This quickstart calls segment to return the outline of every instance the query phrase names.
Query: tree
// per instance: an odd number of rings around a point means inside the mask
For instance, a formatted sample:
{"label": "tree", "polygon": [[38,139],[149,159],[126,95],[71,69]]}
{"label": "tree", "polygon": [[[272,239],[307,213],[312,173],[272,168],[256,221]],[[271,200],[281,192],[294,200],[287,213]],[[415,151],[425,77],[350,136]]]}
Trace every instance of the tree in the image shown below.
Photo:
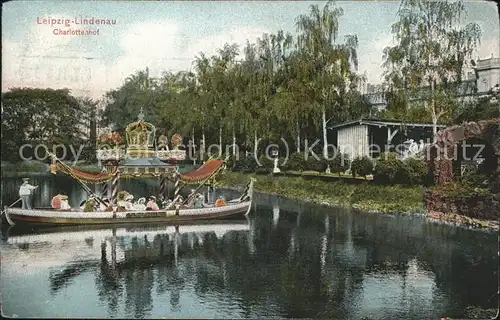
{"label": "tree", "polygon": [[385,83],[393,106],[401,113],[406,113],[407,109],[411,109],[410,102],[417,105],[422,102],[424,108],[434,124],[434,136],[437,132],[437,123],[450,120],[453,110],[459,102],[458,96],[461,89],[460,84],[465,63],[479,43],[481,35],[481,30],[475,22],[462,26],[465,8],[462,0],[451,2],[447,1],[403,0],[398,11],[399,20],[391,27],[397,45],[384,48]]}
{"label": "tree", "polygon": [[14,161],[19,160],[19,148],[24,144],[43,144],[49,149],[56,145],[73,146],[78,150],[78,146],[85,144],[88,139],[85,122],[88,117],[87,109],[74,97],[70,93],[69,89],[42,89],[20,88],[12,88],[7,92],[2,94],[2,103],[3,107],[2,122],[2,158]]}
{"label": "tree", "polygon": [[334,106],[334,111],[333,117],[338,121],[346,115],[344,95],[350,90],[356,88],[358,78],[354,74],[353,69],[357,69],[357,50],[358,43],[357,36],[353,35],[346,36],[344,44],[336,44],[339,28],[339,19],[343,14],[342,8],[331,8],[333,2],[329,1],[320,12],[318,5],[311,5],[309,14],[299,16],[297,20],[297,27],[299,31],[298,40],[299,48],[308,59],[307,68],[303,75],[304,85],[315,108],[321,109],[323,138],[323,155],[326,159],[328,155],[327,144],[328,146],[326,123],[327,106]]}

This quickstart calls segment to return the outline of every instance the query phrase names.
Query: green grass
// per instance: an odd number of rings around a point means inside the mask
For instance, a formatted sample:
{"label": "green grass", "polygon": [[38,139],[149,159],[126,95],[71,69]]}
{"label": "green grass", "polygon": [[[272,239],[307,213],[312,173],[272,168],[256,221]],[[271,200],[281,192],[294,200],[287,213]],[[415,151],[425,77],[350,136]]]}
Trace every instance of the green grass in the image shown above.
{"label": "green grass", "polygon": [[358,176],[354,177],[350,174],[342,173],[328,173],[313,171],[302,171],[304,172],[296,171],[288,171],[284,172],[284,173],[292,175],[303,176],[322,176],[329,177],[353,179],[364,180],[371,180],[374,178],[370,176],[366,177],[362,177]]}
{"label": "green grass", "polygon": [[422,208],[424,187],[382,186],[368,183],[352,184],[336,181],[328,182],[316,180],[307,180],[301,177],[271,176],[246,174],[233,172],[226,172],[219,178],[218,185],[222,187],[235,188],[242,188],[247,184],[250,177],[254,175],[257,180],[255,187],[255,191],[280,195],[290,198],[303,200],[316,203],[324,203],[335,205],[357,208],[363,210],[387,213],[412,213],[416,212],[421,213],[425,210]]}
{"label": "green grass", "polygon": [[[2,173],[19,173],[38,172],[40,173],[49,172],[49,165],[45,163],[38,161],[24,161],[16,163],[1,162]],[[91,173],[97,173],[101,172],[101,168],[94,164],[79,164],[72,166],[72,162],[67,164],[69,165],[79,170]]]}

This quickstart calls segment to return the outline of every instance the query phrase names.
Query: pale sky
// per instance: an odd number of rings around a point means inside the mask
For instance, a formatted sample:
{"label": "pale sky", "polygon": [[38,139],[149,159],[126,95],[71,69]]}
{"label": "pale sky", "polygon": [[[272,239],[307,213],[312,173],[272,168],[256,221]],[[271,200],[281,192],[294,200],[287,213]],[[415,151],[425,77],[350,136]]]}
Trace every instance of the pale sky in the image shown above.
{"label": "pale sky", "polygon": [[[2,93],[10,87],[70,88],[75,95],[85,95],[98,98],[106,91],[119,87],[127,76],[138,70],[149,67],[151,75],[158,76],[163,71],[189,70],[197,53],[202,51],[212,55],[227,42],[240,44],[242,49],[247,39],[252,42],[264,33],[273,33],[281,29],[295,34],[295,17],[306,12],[311,4],[318,4],[322,7],[326,2],[301,1],[227,1],[219,2],[197,1],[64,1],[15,1],[3,3],[2,20]],[[359,41],[359,72],[366,72],[369,83],[376,84],[381,82],[382,49],[391,43],[390,25],[395,22],[399,1],[376,2],[372,1],[343,1],[336,3],[344,9],[344,15],[340,21],[340,35],[357,34]],[[483,32],[482,43],[474,58],[499,57],[499,20],[496,6],[491,2],[469,1],[467,5],[468,13],[467,21],[478,22]],[[40,24],[44,18],[78,20],[91,17],[99,19],[115,19],[116,25],[74,25],[69,26]],[[99,35],[54,35],[54,29],[99,29]]]}

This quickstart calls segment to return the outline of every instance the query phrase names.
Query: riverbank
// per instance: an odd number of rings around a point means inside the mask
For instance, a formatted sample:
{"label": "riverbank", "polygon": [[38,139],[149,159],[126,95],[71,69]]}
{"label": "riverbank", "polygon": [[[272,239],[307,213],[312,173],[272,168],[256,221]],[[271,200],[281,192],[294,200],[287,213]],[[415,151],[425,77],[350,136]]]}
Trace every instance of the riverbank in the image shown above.
{"label": "riverbank", "polygon": [[414,187],[390,186],[382,186],[365,183],[357,184],[350,184],[339,181],[326,181],[305,179],[301,177],[259,175],[235,172],[225,172],[218,180],[217,185],[223,188],[240,190],[246,186],[250,177],[256,177],[255,190],[267,194],[283,196],[289,198],[318,204],[351,207],[357,209],[382,213],[400,213],[425,214],[423,200],[424,188],[420,186]]}
{"label": "riverbank", "polygon": [[304,179],[300,177],[295,177],[260,175],[234,172],[226,172],[217,180],[217,187],[235,190],[242,190],[246,185],[250,177],[256,177],[255,191],[277,196],[281,196],[291,199],[329,206],[335,206],[348,207],[371,213],[394,214],[408,214],[424,216],[432,222],[464,227],[493,230],[500,230],[498,221],[475,219],[459,215],[427,213],[424,203],[424,188],[420,186],[409,187],[399,186],[385,186],[369,184],[350,184],[337,181],[332,182]]}

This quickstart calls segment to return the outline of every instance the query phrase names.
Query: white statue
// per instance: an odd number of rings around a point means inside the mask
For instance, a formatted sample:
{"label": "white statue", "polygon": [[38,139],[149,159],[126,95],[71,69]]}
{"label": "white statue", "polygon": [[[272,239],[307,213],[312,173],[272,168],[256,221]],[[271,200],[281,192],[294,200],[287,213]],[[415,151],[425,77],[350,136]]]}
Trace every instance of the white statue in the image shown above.
{"label": "white statue", "polygon": [[274,160],[274,164],[273,173],[280,173],[281,171],[278,167],[278,158],[275,158]]}

